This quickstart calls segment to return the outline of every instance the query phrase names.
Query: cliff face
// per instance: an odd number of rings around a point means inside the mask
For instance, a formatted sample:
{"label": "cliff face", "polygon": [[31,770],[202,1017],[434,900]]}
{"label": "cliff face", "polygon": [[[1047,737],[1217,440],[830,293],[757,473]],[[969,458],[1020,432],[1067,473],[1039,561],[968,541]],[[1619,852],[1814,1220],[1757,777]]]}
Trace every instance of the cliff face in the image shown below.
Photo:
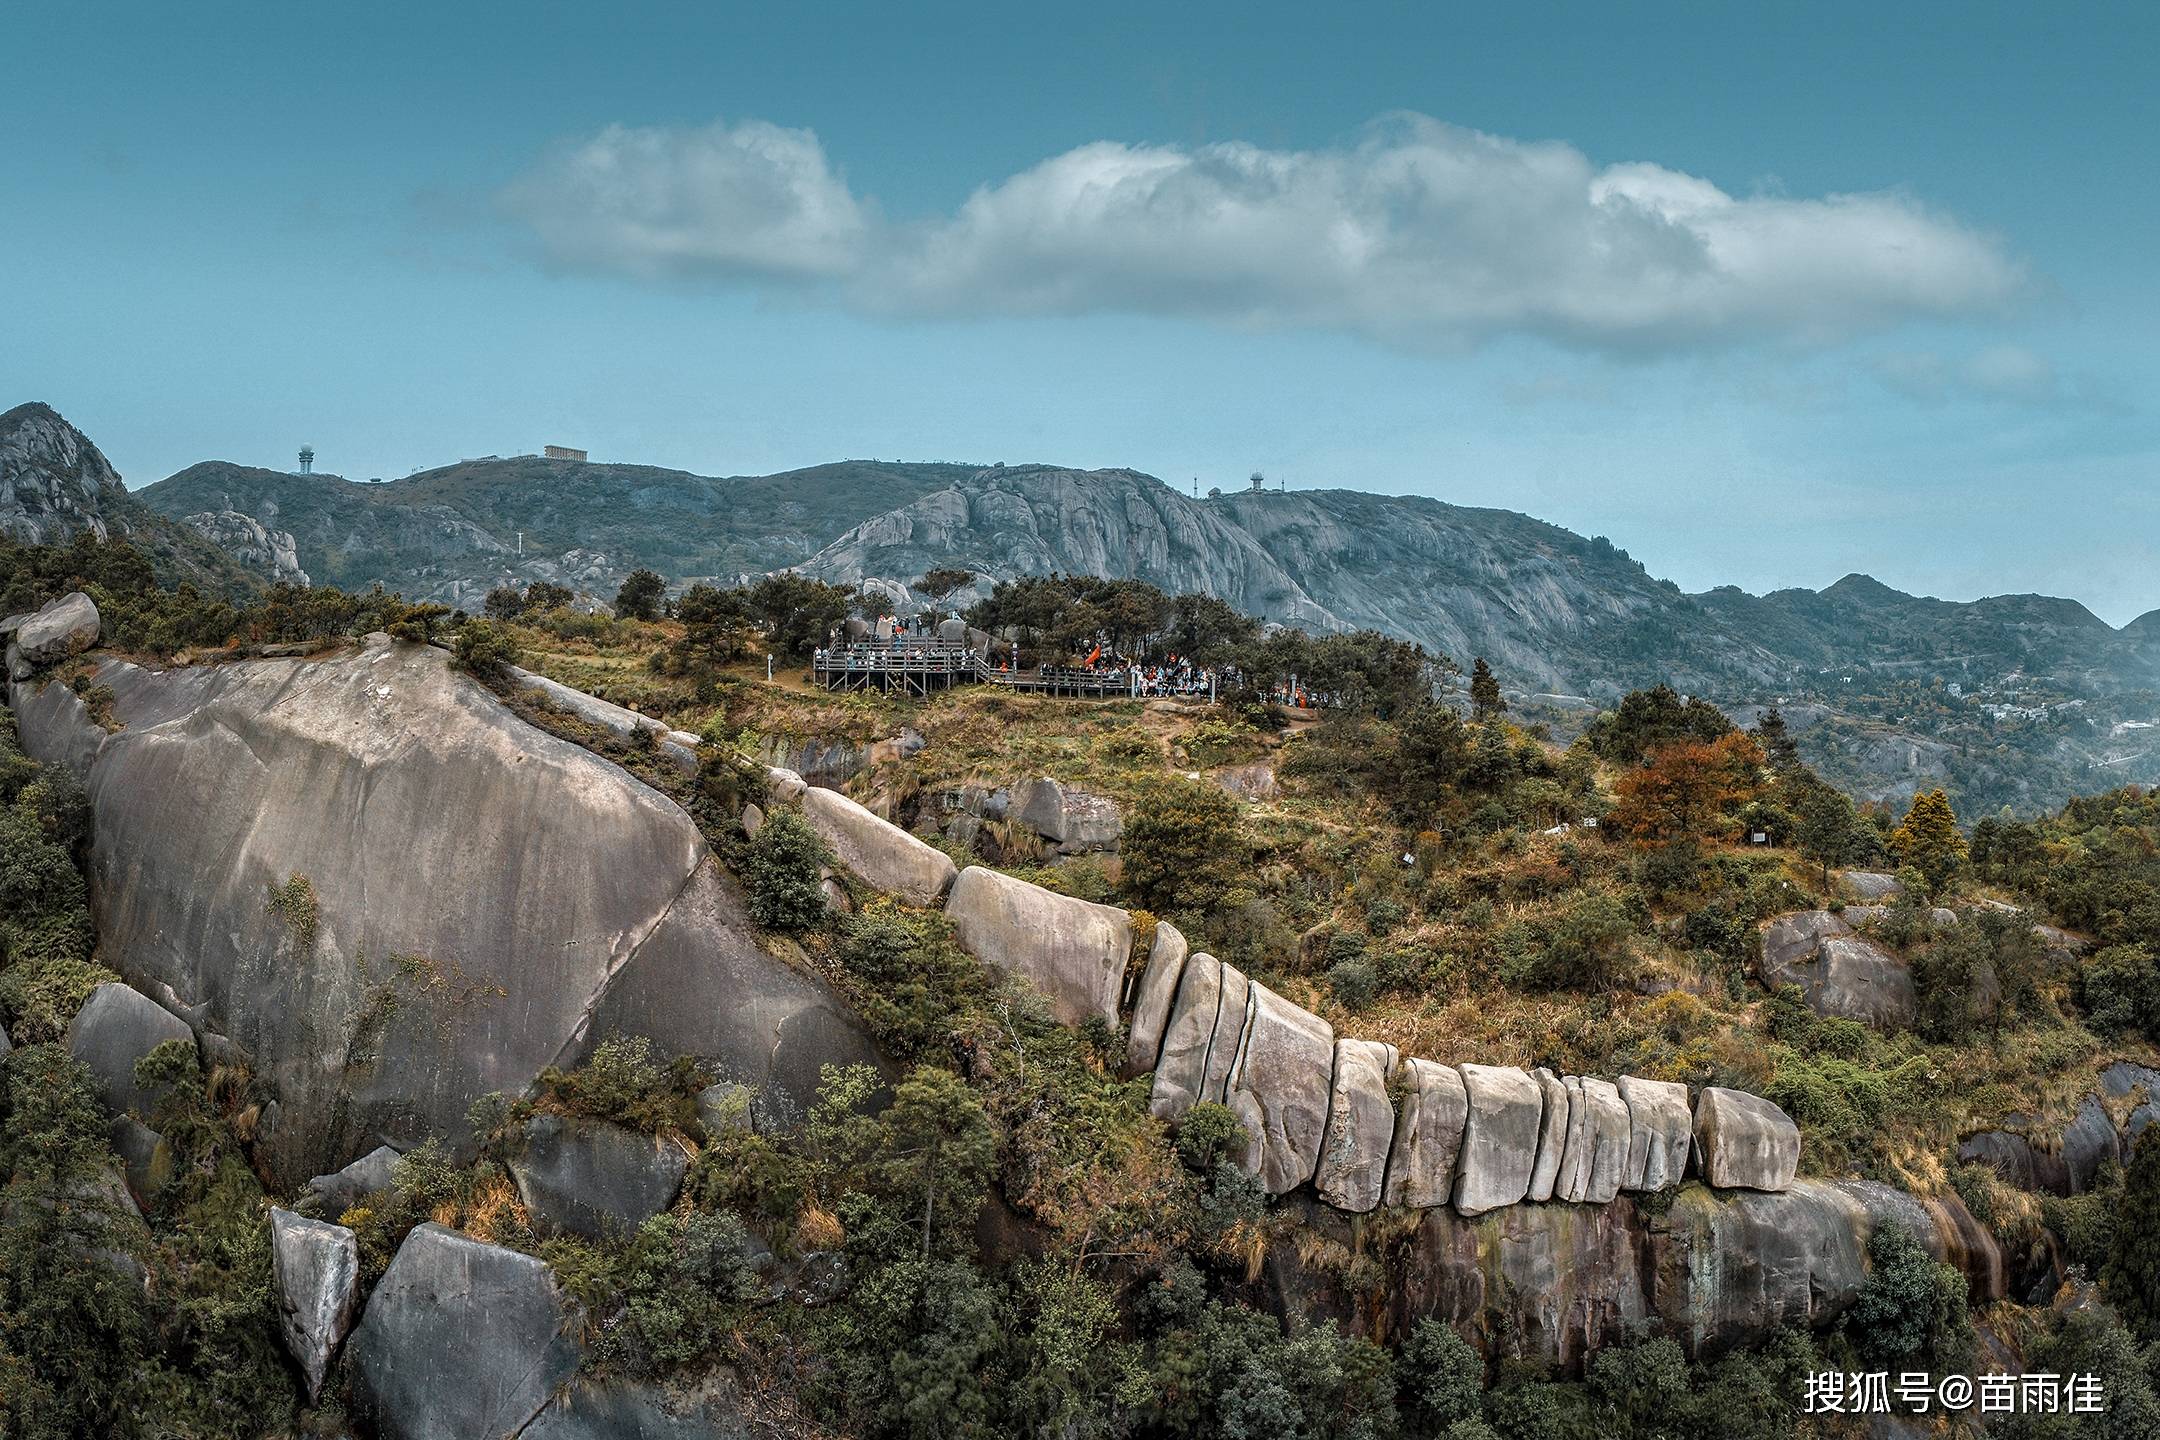
{"label": "cliff face", "polygon": [[853,1018],[822,984],[761,949],[737,893],[688,817],[666,798],[590,752],[535,730],[450,666],[444,651],[378,641],[335,659],[263,661],[156,672],[113,660],[98,669],[121,728],[107,735],[65,684],[16,683],[11,694],[26,751],[82,772],[96,819],[90,883],[104,959],[136,986],[191,1022],[212,1054],[233,1047],[276,1094],[258,1152],[289,1182],[331,1169],[384,1142],[409,1147],[431,1134],[462,1135],[471,1102],[494,1089],[521,1090],[543,1066],[574,1063],[612,1030],[646,1034],[667,1052],[699,1055],[799,1106],[812,1097],[819,1065],[875,1058]]}
{"label": "cliff face", "polygon": [[108,538],[103,506],[122,489],[120,479],[99,449],[47,405],[32,402],[0,414],[0,532],[24,544],[61,543],[86,530],[101,539]]}

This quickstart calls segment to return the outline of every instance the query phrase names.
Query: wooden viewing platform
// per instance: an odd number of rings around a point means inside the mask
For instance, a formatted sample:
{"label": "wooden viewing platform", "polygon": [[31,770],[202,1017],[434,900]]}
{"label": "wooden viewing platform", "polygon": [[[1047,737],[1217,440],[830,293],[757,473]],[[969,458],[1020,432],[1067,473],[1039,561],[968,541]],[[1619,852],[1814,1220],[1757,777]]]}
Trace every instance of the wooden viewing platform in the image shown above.
{"label": "wooden viewing platform", "polygon": [[1049,666],[1018,670],[994,667],[965,644],[923,637],[899,637],[889,640],[866,640],[818,650],[811,669],[818,684],[836,691],[876,690],[925,696],[964,683],[985,683],[1025,692],[1080,698],[1112,698],[1135,694],[1133,673],[1126,669],[1101,671]]}

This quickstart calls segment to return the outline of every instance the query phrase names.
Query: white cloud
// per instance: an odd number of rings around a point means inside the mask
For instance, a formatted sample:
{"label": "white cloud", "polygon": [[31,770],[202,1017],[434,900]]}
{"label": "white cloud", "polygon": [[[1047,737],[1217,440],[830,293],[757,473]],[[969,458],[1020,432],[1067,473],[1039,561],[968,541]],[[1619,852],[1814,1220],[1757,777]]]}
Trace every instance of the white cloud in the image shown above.
{"label": "white cloud", "polygon": [[567,266],[621,271],[647,278],[679,276],[822,279],[856,270],[874,218],[831,167],[815,134],[752,121],[690,130],[611,126],[586,141],[559,149],[502,193],[505,209],[530,227],[551,259]]}
{"label": "white cloud", "polygon": [[1736,197],[1705,180],[1646,162],[1599,167],[1571,145],[1491,137],[1412,114],[1379,120],[1343,147],[1276,151],[1238,142],[1191,147],[1092,142],[976,190],[955,213],[905,225],[882,224],[833,172],[814,136],[755,123],[689,132],[613,129],[554,158],[513,187],[511,205],[559,262],[645,274],[827,278],[845,301],[878,312],[916,314],[1180,314],[1237,325],[1323,327],[1414,345],[1463,343],[1519,332],[1600,349],[1665,349],[1752,338],[1820,342],[1921,317],[1961,316],[2002,306],[2022,288],[2023,270],[1995,241],[1898,193]]}

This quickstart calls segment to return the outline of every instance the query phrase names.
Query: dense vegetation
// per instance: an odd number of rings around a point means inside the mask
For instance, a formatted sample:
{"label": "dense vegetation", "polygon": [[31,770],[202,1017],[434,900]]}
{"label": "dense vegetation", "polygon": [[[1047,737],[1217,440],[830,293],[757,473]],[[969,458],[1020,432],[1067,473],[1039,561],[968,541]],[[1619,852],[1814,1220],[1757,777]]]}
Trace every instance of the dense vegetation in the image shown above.
{"label": "dense vegetation", "polygon": [[[882,1436],[1414,1437],[1771,1436],[1802,1431],[1802,1376],[1817,1368],[1969,1368],[1978,1345],[1962,1279],[1893,1228],[1877,1234],[1869,1286],[1842,1328],[1696,1364],[1664,1337],[1606,1347],[1575,1378],[1483,1359],[1449,1328],[1277,1318],[1267,1262],[1293,1256],[1366,1318],[1401,1279],[1402,1243],[1339,1244],[1304,1229],[1227,1159],[1240,1139],[1228,1110],[1203,1105],[1172,1132],[1147,1113],[1147,1081],[1121,1081],[1122,1035],[1055,1024],[1037,996],[961,951],[942,917],[857,893],[844,916],[825,903],[822,842],[785,809],[745,837],[737,827],[750,752],[794,736],[920,731],[921,751],[864,771],[853,787],[904,816],[958,786],[1053,770],[1119,801],[1127,820],[1117,863],[1001,851],[1008,869],[1167,921],[1347,1029],[1431,1056],[1740,1085],[1778,1099],[1804,1127],[1807,1168],[1962,1194],[2014,1255],[2055,1246],[2110,1305],[2001,1317],[2035,1361],[2105,1370],[2118,1400],[2112,1434],[2152,1433],[2151,1371],[2136,1346],[2156,1341],[2160,1141],[2084,1196],[2041,1204],[1949,1159],[1964,1126],[2014,1109],[2062,1116],[2084,1091],[2107,1037],[2135,1045],[2160,1035],[2160,813],[2137,791],[2093,798],[2039,823],[1982,821],[1966,840],[1946,795],[1924,795],[1902,814],[1855,806],[1805,765],[1774,715],[1748,731],[1662,687],[1628,696],[1569,746],[1515,719],[1473,670],[1470,714],[1432,696],[1433,660],[1393,641],[1267,637],[1181,597],[1062,581],[1009,588],[973,615],[1061,649],[1123,624],[1131,646],[1328,676],[1341,701],[1319,724],[1289,726],[1253,697],[1240,706],[1074,705],[965,692],[921,703],[762,686],[759,649],[798,655],[837,603],[826,587],[694,591],[647,619],[582,615],[548,593],[511,592],[474,620],[386,595],[278,589],[247,605],[161,589],[122,546],[0,550],[0,604],[14,609],[79,585],[99,599],[115,646],[152,655],[339,637],[374,628],[443,641],[483,680],[516,659],[704,735],[706,766],[694,785],[632,744],[533,711],[678,796],[734,871],[768,940],[834,980],[877,1035],[896,1073],[830,1069],[811,1113],[779,1118],[709,1101],[714,1076],[627,1037],[474,1112],[481,1150],[468,1165],[429,1145],[399,1162],[394,1188],[345,1213],[372,1282],[411,1227],[431,1218],[545,1257],[582,1306],[595,1376],[682,1380],[718,1363],[802,1431]],[[144,1061],[171,1167],[138,1220],[85,1074],[55,1041],[99,979],[83,875],[88,809],[65,773],[32,765],[0,734],[0,1011],[18,1047],[0,1070],[0,1431],[10,1435],[283,1435],[340,1424],[336,1395],[306,1417],[273,1331],[262,1189],[246,1160],[260,1086],[175,1045]],[[1891,1034],[1816,1015],[1791,991],[1766,995],[1749,977],[1761,921],[1823,898],[1830,868],[1861,863],[1903,868],[1913,889],[1871,932],[1910,961],[1923,1004],[1915,1029]],[[681,1202],[609,1243],[537,1237],[504,1167],[539,1113],[598,1117],[696,1148]],[[2083,956],[2048,948],[2016,917],[1977,910],[1940,925],[1921,898],[2031,903],[2096,940]],[[1237,801],[1211,775],[1261,764],[1280,782],[1266,801]]]}

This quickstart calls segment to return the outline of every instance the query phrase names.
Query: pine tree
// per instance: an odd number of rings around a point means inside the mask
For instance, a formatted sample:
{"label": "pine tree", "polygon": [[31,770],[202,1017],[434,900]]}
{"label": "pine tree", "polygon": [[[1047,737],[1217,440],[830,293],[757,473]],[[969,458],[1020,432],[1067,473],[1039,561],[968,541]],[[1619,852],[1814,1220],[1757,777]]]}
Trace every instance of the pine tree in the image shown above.
{"label": "pine tree", "polygon": [[1797,841],[1802,853],[1820,865],[1823,883],[1827,888],[1829,867],[1851,861],[1861,841],[1856,816],[1850,798],[1830,785],[1818,783],[1808,789],[1799,807]]}
{"label": "pine tree", "polygon": [[1799,761],[1797,744],[1791,736],[1785,719],[1777,708],[1773,706],[1765,711],[1755,726],[1755,734],[1773,768],[1783,773],[1795,768]]}
{"label": "pine tree", "polygon": [[1470,693],[1474,720],[1482,723],[1505,711],[1507,707],[1496,678],[1483,657],[1475,659],[1470,685]]}
{"label": "pine tree", "polygon": [[1966,843],[1957,828],[1954,811],[1943,789],[1917,793],[1906,815],[1890,836],[1890,847],[1901,863],[1917,869],[1925,879],[1931,893],[1938,893],[1946,886],[1966,854]]}
{"label": "pine tree", "polygon": [[2108,1298],[2140,1341],[2148,1343],[2160,1337],[2160,1128],[2148,1127],[2139,1134],[2126,1175],[2117,1217],[2115,1245],[2100,1275]]}

